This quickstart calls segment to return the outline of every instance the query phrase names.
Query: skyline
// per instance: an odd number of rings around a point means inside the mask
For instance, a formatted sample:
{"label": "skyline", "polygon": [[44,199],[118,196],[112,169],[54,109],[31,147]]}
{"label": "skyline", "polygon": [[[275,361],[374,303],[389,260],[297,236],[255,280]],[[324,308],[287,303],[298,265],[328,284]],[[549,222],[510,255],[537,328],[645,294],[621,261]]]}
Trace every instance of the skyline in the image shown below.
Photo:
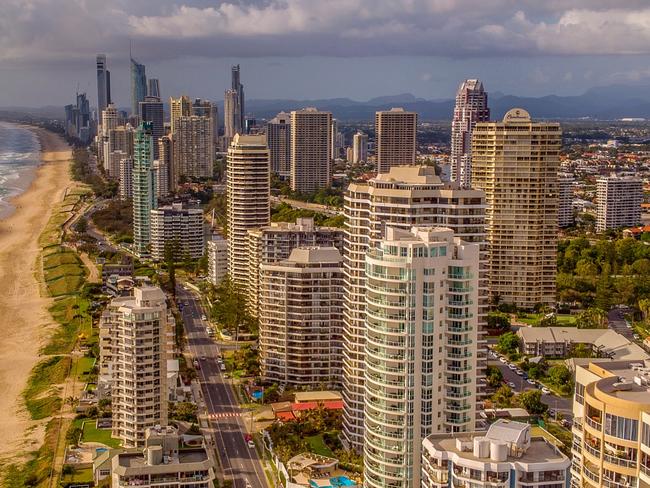
{"label": "skyline", "polygon": [[[123,0],[116,0],[107,5],[94,0],[79,4],[70,0],[34,0],[27,2],[9,0],[0,7],[0,25],[5,36],[0,41],[0,106],[39,106],[64,104],[79,83],[80,90],[94,94],[93,63],[98,52],[107,54],[115,102],[119,106],[128,106],[128,42],[133,41],[133,54],[161,84],[163,99],[185,93],[218,101],[229,84],[229,66],[240,63],[251,99],[302,99],[348,97],[356,100],[407,92],[426,99],[452,99],[460,80],[479,77],[489,90],[522,96],[577,95],[593,86],[650,82],[650,29],[650,10],[643,1],[633,0],[622,7],[612,0],[574,1],[570,9],[557,0],[540,6],[531,1],[496,0],[486,7],[467,0],[418,0],[393,2],[362,0],[328,2],[326,6],[311,5],[309,0],[222,2],[203,0],[161,1],[144,0],[133,6]],[[600,34],[605,28],[609,33],[605,39]]]}

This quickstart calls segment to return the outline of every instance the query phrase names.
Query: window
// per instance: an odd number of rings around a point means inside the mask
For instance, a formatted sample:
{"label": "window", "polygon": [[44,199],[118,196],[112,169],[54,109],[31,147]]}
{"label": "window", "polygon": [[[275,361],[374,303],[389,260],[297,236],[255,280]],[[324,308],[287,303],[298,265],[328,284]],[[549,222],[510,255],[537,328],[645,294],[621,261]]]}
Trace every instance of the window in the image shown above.
{"label": "window", "polygon": [[610,414],[605,414],[605,433],[612,436],[628,440],[636,440],[638,437],[638,420],[635,420]]}
{"label": "window", "polygon": [[642,443],[647,446],[650,446],[650,425],[643,423],[642,426]]}
{"label": "window", "polygon": [[581,383],[576,383],[575,386],[575,400],[580,404],[584,404],[584,392],[585,388],[584,385],[580,384]]}
{"label": "window", "polygon": [[447,252],[447,248],[443,246],[439,248],[439,255],[442,256],[446,256]]}

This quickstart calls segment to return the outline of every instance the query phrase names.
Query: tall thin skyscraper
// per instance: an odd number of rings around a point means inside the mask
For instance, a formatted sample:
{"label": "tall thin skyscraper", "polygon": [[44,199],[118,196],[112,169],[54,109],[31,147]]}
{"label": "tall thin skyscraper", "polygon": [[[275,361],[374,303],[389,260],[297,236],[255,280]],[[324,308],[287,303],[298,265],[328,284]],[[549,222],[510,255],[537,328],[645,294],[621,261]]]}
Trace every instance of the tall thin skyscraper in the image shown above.
{"label": "tall thin skyscraper", "polygon": [[276,117],[267,122],[266,130],[271,166],[271,170],[281,178],[287,180],[291,177],[291,115],[281,111]]}
{"label": "tall thin skyscraper", "polygon": [[238,105],[239,125],[240,130],[245,127],[245,112],[244,89],[241,80],[240,76],[241,72],[239,64],[232,66],[231,73],[231,89],[237,92],[238,101]]}
{"label": "tall thin skyscraper", "polygon": [[153,169],[153,124],[149,122],[142,122],[135,133],[132,179],[133,205],[133,242],[134,252],[141,257],[149,256],[150,234],[150,211],[157,207],[157,202]]}
{"label": "tall thin skyscraper", "polygon": [[490,292],[492,297],[524,309],[531,309],[538,304],[553,305],[556,301],[556,294],[558,207],[558,174],[561,139],[560,124],[552,122],[534,122],[524,109],[514,108],[507,112],[501,122],[478,122],[472,134],[472,187],[485,191],[487,208],[486,218],[490,255]]}
{"label": "tall thin skyscraper", "polygon": [[[364,407],[366,400],[364,385],[366,363],[366,294],[370,289],[366,287],[366,253],[376,248],[385,236],[387,226],[408,230],[415,226],[442,226],[451,228],[455,237],[478,244],[480,251],[479,269],[487,267],[487,249],[485,229],[485,195],[480,191],[455,188],[442,182],[432,167],[418,166],[391,167],[389,173],[379,174],[368,182],[350,184],[345,197],[345,212],[346,222],[344,242],[343,264],[345,280],[344,301],[343,356],[343,388],[344,410],[342,436],[348,446],[362,452],[364,440]],[[478,341],[479,331],[474,326],[463,338],[463,342],[475,352],[455,363],[450,359],[444,366],[468,368],[477,372],[475,377],[482,376],[484,358],[479,354]],[[469,403],[480,394],[480,386],[475,379],[467,384],[473,393],[467,398]],[[474,425],[472,420],[454,424],[457,431],[473,430]],[[480,276],[478,291],[479,315],[486,292]],[[455,412],[450,410],[439,421],[451,424]],[[451,329],[445,331],[444,337],[453,340]]]}
{"label": "tall thin skyscraper", "polygon": [[489,121],[490,113],[488,106],[488,96],[484,89],[482,82],[476,79],[469,79],[460,84],[457,92],[452,127],[450,160],[451,164],[451,179],[465,189],[471,187],[471,139],[473,129],[477,122],[484,122]]}
{"label": "tall thin skyscraper", "polygon": [[100,118],[102,113],[111,102],[110,83],[110,72],[107,68],[106,54],[98,54],[96,58],[97,78],[98,101],[97,102],[97,113]]}
{"label": "tall thin skyscraper", "polygon": [[160,87],[159,80],[155,78],[150,78],[152,79],[148,79],[147,92],[147,96],[150,97],[154,97],[161,98],[160,91]]}
{"label": "tall thin skyscraper", "polygon": [[157,97],[151,97],[147,96],[144,101],[139,103],[139,112],[140,122],[152,122],[152,133],[154,141],[153,147],[154,159],[159,159],[159,148],[157,142],[165,134],[164,123],[164,111],[162,101]]}
{"label": "tall thin skyscraper", "polygon": [[243,128],[240,114],[239,103],[240,103],[237,91],[233,90],[226,90],[224,97],[224,136],[227,140],[231,140],[236,134],[241,134]]}
{"label": "tall thin skyscraper", "polygon": [[367,162],[368,158],[368,135],[360,131],[359,131],[353,135],[353,151],[352,164],[358,164],[362,162]]}
{"label": "tall thin skyscraper", "polygon": [[175,132],[176,128],[177,119],[183,116],[191,116],[191,102],[188,96],[182,95],[181,97],[177,98],[170,97],[169,104],[170,102],[170,127],[172,134]]}
{"label": "tall thin skyscraper", "polygon": [[392,166],[414,165],[416,161],[416,146],[417,114],[413,112],[408,112],[401,108],[393,108],[387,111],[376,112],[375,122],[376,144],[376,165],[378,173],[387,173]]}
{"label": "tall thin skyscraper", "polygon": [[331,139],[330,143],[331,147],[330,152],[332,161],[338,157],[338,151],[339,147],[337,144],[337,137],[339,133],[338,130],[338,120],[333,118],[331,124]]}
{"label": "tall thin skyscraper", "polygon": [[139,115],[139,103],[144,101],[147,91],[147,85],[145,69],[145,65],[139,63],[131,57],[130,59],[131,79],[131,103],[132,115]]}
{"label": "tall thin skyscraper", "polygon": [[420,488],[421,445],[424,438],[434,433],[473,431],[476,419],[476,371],[478,291],[479,245],[464,242],[447,227],[415,227],[409,230],[387,226],[386,236],[377,248],[366,253],[366,315],[364,441],[364,487],[369,488],[399,487],[406,488]]}
{"label": "tall thin skyscraper", "polygon": [[293,191],[308,193],[330,186],[332,181],[331,164],[331,136],[332,116],[331,112],[320,111],[313,107],[291,112],[291,187]]}
{"label": "tall thin skyscraper", "polygon": [[228,228],[228,272],[233,283],[243,289],[247,287],[249,273],[248,258],[248,230],[270,225],[270,175],[268,150],[265,135],[245,135],[235,134],[228,151],[227,160],[227,206]]}

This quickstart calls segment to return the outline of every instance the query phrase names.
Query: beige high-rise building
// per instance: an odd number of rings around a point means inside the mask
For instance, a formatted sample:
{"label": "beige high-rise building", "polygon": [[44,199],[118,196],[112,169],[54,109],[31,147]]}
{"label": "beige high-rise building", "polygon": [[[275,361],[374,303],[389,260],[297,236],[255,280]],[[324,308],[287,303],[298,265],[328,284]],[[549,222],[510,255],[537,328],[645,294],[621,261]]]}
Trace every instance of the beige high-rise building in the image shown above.
{"label": "beige high-rise building", "polygon": [[228,247],[227,240],[219,235],[213,235],[211,240],[207,241],[208,273],[208,280],[212,285],[217,286],[219,285],[227,274],[228,256]]}
{"label": "beige high-rise building", "polygon": [[188,178],[206,178],[211,177],[213,173],[214,152],[213,129],[211,118],[203,116],[180,116],[176,121],[176,127],[173,136],[173,174],[180,178],[184,176]]}
{"label": "beige high-rise building", "polygon": [[111,102],[101,113],[101,132],[98,139],[100,143],[97,147],[99,157],[104,163],[104,169],[108,172],[108,160],[110,156],[110,131],[119,125],[119,120],[118,113],[114,105]]}
{"label": "beige high-rise building", "polygon": [[515,108],[507,112],[502,122],[480,122],[476,124],[472,136],[472,183],[474,188],[484,190],[486,195],[488,240],[490,244],[490,294],[504,303],[510,303],[526,309],[531,309],[537,304],[554,305],[556,298],[556,268],[558,217],[558,182],[559,154],[561,143],[561,131],[559,123],[547,122],[533,122],[529,114],[523,109]]}
{"label": "beige high-rise building", "polygon": [[300,247],[293,250],[287,260],[260,265],[260,339],[259,343],[261,373],[264,380],[299,388],[315,388],[332,387],[340,384],[341,372],[341,353],[342,305],[343,282],[340,251],[332,247]]}
{"label": "beige high-rise building", "polygon": [[115,322],[112,344],[112,363],[109,370],[112,376],[111,387],[112,409],[112,436],[121,439],[123,447],[143,447],[145,442],[145,430],[150,427],[167,425],[168,416],[167,361],[166,331],[167,327],[167,311],[165,295],[160,288],[148,285],[134,288],[134,297],[118,298],[119,305],[115,311]]}
{"label": "beige high-rise building", "polygon": [[151,234],[151,258],[155,261],[161,261],[165,259],[168,246],[173,246],[175,255],[179,261],[184,255],[197,260],[202,257],[205,250],[204,228],[203,209],[196,207],[191,207],[179,202],[151,210],[150,222]]}
{"label": "beige high-rise building", "polygon": [[465,243],[455,236],[451,229],[443,227],[415,227],[410,230],[388,227],[379,247],[368,251],[366,255],[366,308],[364,442],[364,487],[369,488],[399,487],[420,488],[421,441],[430,434],[474,431],[476,421],[477,387],[476,368],[480,248],[478,244]]}
{"label": "beige high-rise building", "polygon": [[416,159],[417,113],[406,111],[402,108],[393,108],[387,111],[379,111],[375,114],[376,166],[378,173],[387,173],[392,166],[415,165]]}
{"label": "beige high-rise building", "polygon": [[597,209],[596,232],[603,232],[609,229],[614,229],[639,225],[641,221],[641,205],[643,201],[643,182],[641,178],[635,177],[625,177],[613,175],[598,178],[596,191]]}
{"label": "beige high-rise building", "polygon": [[368,250],[376,248],[385,235],[387,225],[409,230],[414,226],[443,226],[452,229],[454,235],[465,241],[479,244],[481,250],[478,295],[479,330],[474,329],[468,338],[475,344],[476,353],[471,356],[472,366],[480,382],[476,383],[478,397],[483,394],[486,356],[485,341],[481,339],[481,329],[485,323],[487,310],[487,249],[485,225],[485,197],[482,191],[455,188],[442,182],[432,167],[418,166],[391,167],[389,173],[381,174],[367,182],[350,184],[345,198],[344,273],[345,277],[343,351],[343,397],[345,405],[343,423],[343,437],[347,444],[358,451],[362,451],[364,427],[364,376],[366,333],[366,276],[365,257]]}
{"label": "beige high-rise building", "polygon": [[331,186],[332,178],[331,165],[332,155],[331,151],[332,143],[331,137],[332,129],[332,113],[320,111],[315,108],[306,108],[291,112],[291,187],[293,191],[308,193]]}
{"label": "beige high-rise building", "polygon": [[260,266],[288,259],[293,249],[300,247],[336,247],[341,253],[343,249],[343,229],[339,228],[315,226],[313,218],[298,218],[295,223],[280,222],[248,231],[249,247],[248,257],[249,275],[247,289],[247,294],[249,302],[249,311],[257,317],[260,300],[259,295],[259,280]]}
{"label": "beige high-rise building", "polygon": [[571,488],[595,488],[608,487],[612,488],[645,487],[650,486],[650,364],[649,360],[621,361],[595,361],[587,365],[577,365],[575,372],[575,393],[573,403],[573,432],[571,478]]}
{"label": "beige high-rise building", "polygon": [[133,158],[127,157],[119,159],[119,185],[120,199],[125,200],[133,198]]}
{"label": "beige high-rise building", "polygon": [[130,125],[128,124],[124,126],[118,126],[109,130],[109,139],[110,143],[109,147],[109,151],[122,151],[131,157],[134,153],[134,141],[135,129]]}
{"label": "beige high-rise building", "polygon": [[270,177],[269,156],[265,135],[242,135],[236,134],[228,150],[227,161],[227,201],[228,223],[228,269],[230,277],[234,284],[244,289],[247,287],[249,273],[248,258],[248,230],[269,225],[270,219]]}
{"label": "beige high-rise building", "polygon": [[154,174],[156,196],[159,198],[168,196],[170,192],[169,169],[165,160],[154,160],[152,166]]}
{"label": "beige high-rise building", "polygon": [[353,135],[353,141],[352,152],[353,150],[352,163],[357,164],[368,161],[368,135],[360,131],[359,131]]}
{"label": "beige high-rise building", "polygon": [[177,188],[178,178],[174,172],[173,147],[173,136],[169,134],[160,138],[157,142],[158,146],[159,160],[162,164],[166,166],[168,171],[168,179],[169,191],[172,192]]}
{"label": "beige high-rise building", "polygon": [[241,112],[239,105],[239,96],[237,90],[230,89],[225,91],[224,102],[224,136],[227,140],[231,140],[237,134],[242,133]]}
{"label": "beige high-rise building", "polygon": [[177,120],[181,117],[186,117],[192,115],[191,110],[191,102],[188,96],[182,95],[181,97],[177,98],[170,97],[170,124],[171,134],[175,133],[177,124]]}

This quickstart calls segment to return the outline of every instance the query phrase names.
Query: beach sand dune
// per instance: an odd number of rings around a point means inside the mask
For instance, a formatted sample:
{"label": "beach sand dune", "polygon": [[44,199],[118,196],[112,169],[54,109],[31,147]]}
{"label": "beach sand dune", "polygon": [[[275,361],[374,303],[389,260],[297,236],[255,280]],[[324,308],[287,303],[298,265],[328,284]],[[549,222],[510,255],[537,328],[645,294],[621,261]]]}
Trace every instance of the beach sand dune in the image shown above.
{"label": "beach sand dune", "polygon": [[54,324],[47,309],[52,300],[41,295],[39,282],[41,271],[37,267],[37,258],[39,254],[38,239],[51,214],[52,206],[63,199],[66,190],[71,184],[68,168],[71,156],[70,148],[60,136],[43,130],[34,129],[40,138],[43,164],[37,169],[34,180],[26,191],[11,201],[17,210],[5,220],[0,220],[0,319],[2,338],[0,342],[0,413],[0,462],[34,449],[41,442],[42,428],[31,429],[38,423],[31,421],[21,402],[21,395],[30,372],[39,359],[38,354],[40,348],[48,338]]}

